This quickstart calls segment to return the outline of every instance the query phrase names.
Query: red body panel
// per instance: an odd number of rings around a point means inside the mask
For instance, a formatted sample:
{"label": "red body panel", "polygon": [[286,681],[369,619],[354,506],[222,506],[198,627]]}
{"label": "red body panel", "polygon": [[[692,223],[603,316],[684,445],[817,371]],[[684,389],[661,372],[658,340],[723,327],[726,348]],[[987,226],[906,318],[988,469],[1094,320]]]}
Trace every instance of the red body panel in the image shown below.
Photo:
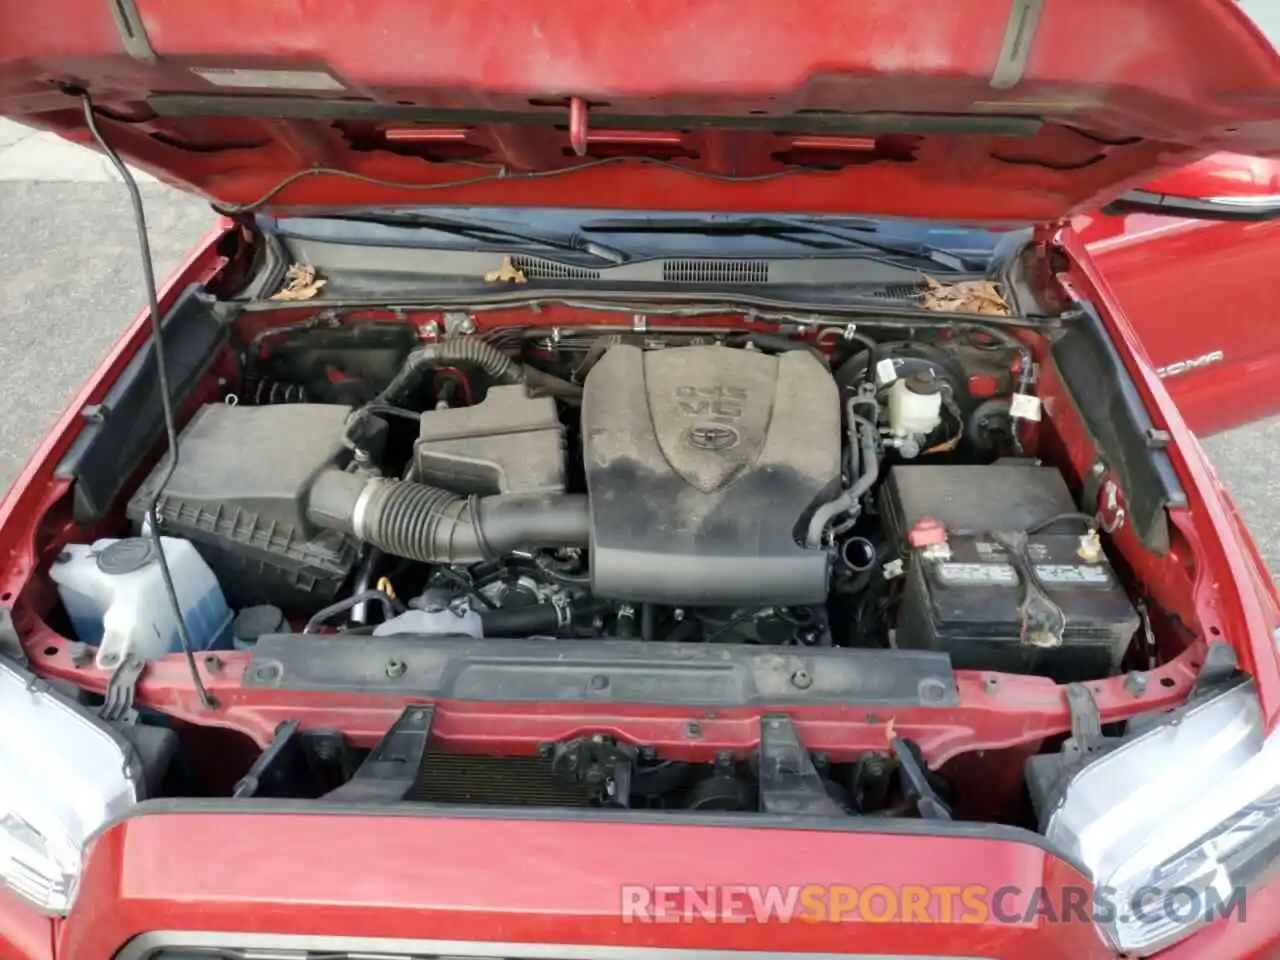
{"label": "red body panel", "polygon": [[[1076,218],[1074,226],[1124,310],[1152,364],[1159,371],[1185,420],[1196,432],[1207,435],[1280,412],[1280,322],[1275,309],[1275,271],[1280,248],[1280,220],[1257,222],[1214,222],[1139,214],[1116,216],[1095,213]],[[1280,161],[1226,154],[1214,157],[1148,185],[1150,191],[1191,197],[1280,196]]]}
{"label": "red body panel", "polygon": [[[640,0],[606,7],[590,0],[525,2],[516,16],[503,0],[383,0],[358,7],[277,0],[228,0],[211,6],[140,0],[118,8],[97,0],[6,1],[0,4],[0,112],[88,141],[79,99],[63,88],[87,88],[101,108],[98,124],[126,157],[176,183],[231,204],[254,201],[289,178],[289,186],[270,200],[283,206],[430,202],[693,209],[879,212],[944,219],[1043,221],[1096,207],[1126,187],[1220,149],[1280,150],[1280,58],[1255,27],[1227,0],[1076,0],[1069,4],[971,0],[894,3],[752,0]],[[1032,133],[992,129],[991,120],[1031,120]],[[249,96],[276,98],[265,109],[249,107]],[[136,9],[123,33],[116,21]]]}
{"label": "red body panel", "polygon": [[[82,895],[115,908],[72,916],[60,933],[60,947],[71,957],[103,955],[136,933],[156,929],[155,904],[166,901],[164,929],[244,930],[246,913],[255,917],[253,931],[388,937],[845,953],[911,953],[971,956],[1020,956],[1085,960],[1110,956],[1091,925],[981,922],[889,923],[626,922],[622,918],[622,885],[683,886],[848,884],[861,889],[876,883],[898,890],[911,885],[1059,890],[1086,882],[1074,869],[1034,846],[1010,841],[743,826],[604,823],[585,820],[502,820],[383,816],[157,814],[138,817],[104,834],[93,847]],[[201,854],[173,858],[197,836]]]}

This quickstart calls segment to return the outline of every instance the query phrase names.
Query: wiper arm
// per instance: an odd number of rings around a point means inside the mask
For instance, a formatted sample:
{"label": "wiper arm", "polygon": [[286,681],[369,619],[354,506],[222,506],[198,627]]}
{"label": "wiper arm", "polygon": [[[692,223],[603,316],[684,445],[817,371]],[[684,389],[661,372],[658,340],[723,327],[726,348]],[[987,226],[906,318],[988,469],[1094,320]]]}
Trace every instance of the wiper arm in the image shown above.
{"label": "wiper arm", "polygon": [[593,240],[576,236],[565,237],[528,233],[479,221],[466,221],[413,212],[379,212],[375,213],[347,213],[326,215],[325,219],[419,228],[482,241],[516,242],[581,253],[615,264],[625,263],[631,259],[625,251]]}
{"label": "wiper arm", "polygon": [[950,270],[985,269],[986,264],[919,241],[865,236],[879,232],[879,224],[873,220],[842,219],[838,228],[809,218],[769,217],[749,217],[730,219],[692,218],[633,218],[599,219],[586,222],[578,228],[583,232],[615,233],[694,234],[712,236],[769,236],[820,249],[831,249],[832,245],[805,238],[825,237],[840,241],[839,246],[865,248],[937,264]]}

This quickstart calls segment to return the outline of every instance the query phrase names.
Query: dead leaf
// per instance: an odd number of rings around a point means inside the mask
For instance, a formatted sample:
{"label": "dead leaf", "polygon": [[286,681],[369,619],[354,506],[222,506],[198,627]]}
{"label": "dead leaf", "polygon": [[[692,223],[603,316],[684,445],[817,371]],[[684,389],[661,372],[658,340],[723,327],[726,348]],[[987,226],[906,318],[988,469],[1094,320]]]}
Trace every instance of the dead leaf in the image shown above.
{"label": "dead leaf", "polygon": [[527,279],[523,272],[514,265],[510,256],[504,256],[498,269],[486,272],[483,279],[487,283],[526,283]]}
{"label": "dead leaf", "polygon": [[962,312],[995,316],[1010,316],[1012,311],[1002,294],[997,283],[987,280],[969,280],[945,285],[927,274],[924,279],[928,289],[921,296],[922,306],[926,309],[942,312]]}
{"label": "dead leaf", "polygon": [[283,301],[302,301],[312,299],[328,281],[317,277],[315,268],[309,264],[295,263],[287,268],[284,287],[271,296],[270,300]]}

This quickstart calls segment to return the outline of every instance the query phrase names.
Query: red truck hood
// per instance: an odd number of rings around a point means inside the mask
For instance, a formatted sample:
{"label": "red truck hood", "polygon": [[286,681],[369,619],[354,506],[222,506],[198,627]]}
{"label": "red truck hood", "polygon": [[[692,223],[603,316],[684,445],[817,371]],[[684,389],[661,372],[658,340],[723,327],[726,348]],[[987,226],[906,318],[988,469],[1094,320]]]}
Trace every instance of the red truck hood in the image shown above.
{"label": "red truck hood", "polygon": [[851,211],[968,220],[1051,220],[1101,204],[1125,188],[1218,149],[1252,153],[1280,150],[1280,60],[1265,36],[1228,0],[929,0],[819,0],[789,4],[766,0],[646,0],[607,4],[584,0],[513,4],[499,0],[388,0],[359,4],[300,4],[293,0],[221,0],[217,3],[174,3],[167,0],[0,0],[0,112],[88,142],[79,103],[65,88],[88,88],[107,136],[133,163],[228,206],[262,199],[283,207],[423,203],[563,205],[650,209]]}

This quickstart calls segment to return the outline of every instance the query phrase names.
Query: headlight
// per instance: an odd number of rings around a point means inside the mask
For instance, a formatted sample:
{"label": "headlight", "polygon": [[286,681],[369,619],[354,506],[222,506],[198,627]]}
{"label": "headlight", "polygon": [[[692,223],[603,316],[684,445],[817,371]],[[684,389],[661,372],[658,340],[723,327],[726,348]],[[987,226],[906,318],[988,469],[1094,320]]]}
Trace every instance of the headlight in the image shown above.
{"label": "headlight", "polygon": [[81,870],[81,858],[86,839],[101,825],[129,809],[137,800],[140,776],[133,751],[108,727],[9,660],[0,657],[0,883],[47,913],[65,913],[74,897]]}
{"label": "headlight", "polygon": [[1269,879],[1280,855],[1280,737],[1264,738],[1262,714],[1252,680],[1181,710],[1083,768],[1070,780],[1059,805],[1049,817],[1046,833],[1051,842],[1083,863],[1091,872],[1109,916],[1098,925],[1117,950],[1139,956],[1152,954],[1226,911],[1244,891]]}

